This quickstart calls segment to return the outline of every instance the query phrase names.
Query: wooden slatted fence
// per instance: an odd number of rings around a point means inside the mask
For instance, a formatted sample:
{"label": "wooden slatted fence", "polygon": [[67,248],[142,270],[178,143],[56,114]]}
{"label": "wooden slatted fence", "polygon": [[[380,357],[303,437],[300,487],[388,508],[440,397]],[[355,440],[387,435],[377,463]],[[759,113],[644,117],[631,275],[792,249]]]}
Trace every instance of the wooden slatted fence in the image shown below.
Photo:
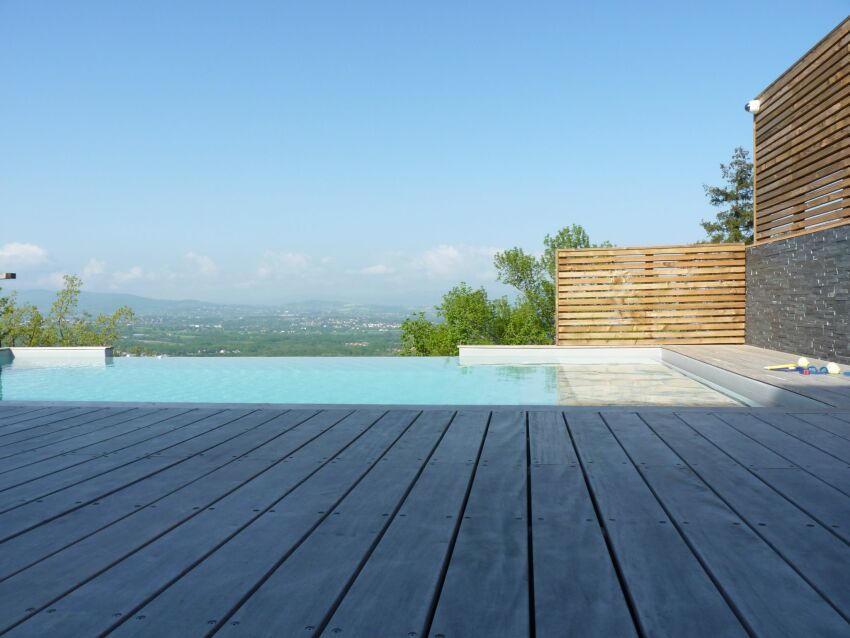
{"label": "wooden slatted fence", "polygon": [[755,242],[761,243],[850,223],[850,18],[848,18],[759,95],[760,108],[754,117],[755,159]]}
{"label": "wooden slatted fence", "polygon": [[745,326],[745,248],[743,244],[700,244],[696,245],[643,248],[619,248],[560,250],[557,257],[557,345],[744,344]]}

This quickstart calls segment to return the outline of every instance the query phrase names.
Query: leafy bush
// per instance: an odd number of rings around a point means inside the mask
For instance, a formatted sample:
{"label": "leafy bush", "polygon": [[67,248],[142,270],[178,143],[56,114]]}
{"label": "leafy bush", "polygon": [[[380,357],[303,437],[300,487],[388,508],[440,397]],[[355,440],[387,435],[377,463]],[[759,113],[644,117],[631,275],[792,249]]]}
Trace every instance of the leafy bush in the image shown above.
{"label": "leafy bush", "polygon": [[[402,325],[402,355],[457,356],[459,344],[472,345],[502,344],[507,345],[553,344],[555,337],[556,254],[559,249],[593,247],[586,232],[580,225],[571,225],[562,229],[553,236],[547,235],[543,240],[544,248],[541,257],[526,252],[521,248],[515,247],[496,254],[494,260],[499,280],[517,289],[519,298],[512,303],[505,297],[490,299],[484,288],[474,289],[462,282],[446,293],[441,304],[434,308],[440,321],[431,323],[422,312],[405,320]],[[608,241],[599,246],[611,246]]]}

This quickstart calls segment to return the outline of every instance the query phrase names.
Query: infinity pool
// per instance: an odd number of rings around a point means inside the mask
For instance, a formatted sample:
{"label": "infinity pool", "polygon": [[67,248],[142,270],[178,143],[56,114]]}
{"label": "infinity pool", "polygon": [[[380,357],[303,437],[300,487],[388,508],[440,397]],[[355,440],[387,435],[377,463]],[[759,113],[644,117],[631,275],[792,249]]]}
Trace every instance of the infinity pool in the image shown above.
{"label": "infinity pool", "polygon": [[354,357],[291,358],[117,358],[105,363],[31,362],[0,365],[0,400],[148,401],[167,402],[390,404],[591,405],[682,405],[719,406],[740,405],[727,396],[658,362],[635,365],[459,365],[458,358]]}

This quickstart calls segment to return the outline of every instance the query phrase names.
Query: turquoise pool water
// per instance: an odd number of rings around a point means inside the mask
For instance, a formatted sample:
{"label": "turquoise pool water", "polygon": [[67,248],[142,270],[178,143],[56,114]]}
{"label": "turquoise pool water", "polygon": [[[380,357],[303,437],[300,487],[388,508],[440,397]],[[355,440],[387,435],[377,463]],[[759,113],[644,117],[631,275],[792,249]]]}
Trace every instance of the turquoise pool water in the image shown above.
{"label": "turquoise pool water", "polygon": [[0,367],[0,400],[154,401],[171,402],[390,404],[595,405],[735,405],[730,398],[661,364],[554,366],[487,365],[461,366],[456,358],[358,357],[278,358],[117,358],[108,363],[45,362],[22,364],[14,362]]}

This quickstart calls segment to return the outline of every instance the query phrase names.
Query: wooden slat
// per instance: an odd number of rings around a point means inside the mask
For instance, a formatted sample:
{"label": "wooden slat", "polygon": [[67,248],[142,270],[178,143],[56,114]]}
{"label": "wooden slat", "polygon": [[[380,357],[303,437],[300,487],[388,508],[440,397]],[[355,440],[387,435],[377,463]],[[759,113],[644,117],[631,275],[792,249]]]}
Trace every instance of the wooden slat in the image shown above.
{"label": "wooden slat", "polygon": [[[838,635],[846,629],[846,622],[813,587],[801,579],[796,571],[753,529],[744,524],[745,520],[693,473],[681,471],[682,459],[651,431],[637,414],[612,413],[604,415],[609,426],[637,469],[671,517],[671,521],[703,560],[706,569],[720,585],[727,598],[735,601],[737,609],[754,635]],[[773,467],[789,467],[788,462],[764,450],[765,454],[759,454],[748,459],[755,465],[771,463]],[[753,580],[736,577],[742,573],[760,573],[764,577]],[[695,415],[694,419],[706,421],[717,419],[708,415]],[[723,424],[713,423],[719,430]]]}
{"label": "wooden slat", "polygon": [[[745,275],[745,270],[744,266],[734,267],[718,268],[707,267],[693,268],[635,269],[626,269],[619,271],[606,272],[600,280],[607,282],[613,277],[628,277],[634,281],[640,281],[645,277],[661,280],[665,278],[680,278],[697,281],[711,279],[716,279],[715,275]],[[598,273],[593,270],[571,270],[560,271],[557,276],[561,279],[584,279],[586,283],[591,282]]]}
{"label": "wooden slat", "polygon": [[[835,566],[846,564],[848,549],[846,543],[759,479],[750,470],[735,462],[721,449],[683,425],[683,421],[671,414],[642,415],[648,424],[702,481],[709,485],[717,495],[804,578],[836,609],[850,609],[850,590],[847,586],[846,572]],[[834,632],[828,631],[820,635],[828,635]],[[770,414],[762,417],[770,420]]]}
{"label": "wooden slat", "polygon": [[739,308],[699,308],[685,309],[674,307],[664,310],[640,310],[636,311],[607,309],[607,310],[580,312],[564,312],[559,315],[559,321],[578,319],[594,319],[598,318],[615,320],[631,320],[636,321],[660,318],[686,318],[706,316],[715,317],[742,317],[746,314],[743,305]]}
{"label": "wooden slat", "polygon": [[850,18],[848,18],[760,95],[762,107],[754,117],[755,139],[755,213],[756,243],[789,238],[850,223],[850,53]]}
{"label": "wooden slat", "polygon": [[[599,326],[603,325],[615,329],[618,325],[627,326],[635,326],[665,324],[693,324],[695,320],[693,317],[644,318],[628,318],[618,319],[607,317],[606,318],[586,319],[561,319],[557,322],[559,326]],[[714,324],[733,324],[742,328],[744,327],[744,322],[741,317],[731,316],[712,317],[710,320]]]}
{"label": "wooden slat", "polygon": [[[668,269],[711,267],[728,266],[737,267],[741,265],[740,257],[736,256],[715,260],[681,260],[677,257],[672,261],[666,258],[659,260],[637,260],[630,258],[618,261],[598,260],[587,260],[573,261],[559,260],[558,264],[559,268],[570,268],[579,270],[615,270],[632,269],[645,271],[656,267],[661,272]],[[627,265],[630,262],[637,264],[633,266]]]}
{"label": "wooden slat", "polygon": [[[280,510],[296,508],[305,513],[311,508],[320,511],[283,524],[273,516],[258,519],[186,577],[175,583],[169,597],[156,600],[141,612],[151,621],[144,629],[146,635],[202,635],[210,618],[217,618],[221,611],[238,606],[247,593],[256,588],[251,598],[233,617],[246,635],[294,636],[304,631],[304,626],[320,626],[346,582],[353,575],[384,527],[390,524],[394,513],[436,446],[451,417],[448,411],[434,411],[422,414],[376,465],[340,497],[334,491],[347,485],[333,474],[349,471],[332,466],[322,476],[323,480],[313,482],[313,490],[297,490],[281,503]],[[337,465],[356,466],[344,457]],[[313,586],[306,591],[302,584],[314,578]],[[245,560],[246,555],[254,555],[256,560]],[[313,521],[319,524],[311,530]]]}
{"label": "wooden slat", "polygon": [[497,412],[492,417],[473,484],[433,617],[430,636],[497,636],[522,638],[529,635],[528,546],[528,521],[525,414],[518,412]]}
{"label": "wooden slat", "polygon": [[[431,611],[431,600],[441,581],[443,567],[448,561],[448,551],[462,519],[465,499],[474,475],[489,417],[487,411],[463,411],[457,415],[438,449],[375,550],[334,613],[327,626],[331,628],[342,628],[342,636],[424,636]],[[405,569],[396,568],[404,563]]]}
{"label": "wooden slat", "polygon": [[[566,414],[567,422],[581,463],[597,506],[601,522],[605,527],[614,556],[619,560],[619,567],[629,585],[629,593],[645,636],[747,636],[746,632],[709,575],[669,518],[652,491],[641,478],[637,469],[611,434],[597,413],[589,414]],[[673,599],[693,611],[683,615],[669,613],[669,600]]]}

